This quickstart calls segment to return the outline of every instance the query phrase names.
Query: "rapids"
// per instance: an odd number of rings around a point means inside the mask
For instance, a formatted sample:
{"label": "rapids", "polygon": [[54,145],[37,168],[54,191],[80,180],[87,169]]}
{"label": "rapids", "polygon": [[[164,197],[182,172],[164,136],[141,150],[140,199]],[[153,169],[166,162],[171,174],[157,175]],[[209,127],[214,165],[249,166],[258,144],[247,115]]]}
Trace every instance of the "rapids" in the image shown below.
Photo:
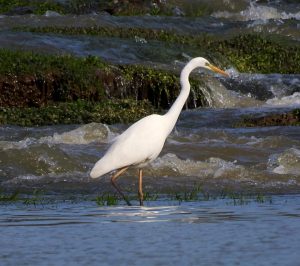
{"label": "rapids", "polygon": [[[256,74],[240,73],[231,65],[227,70],[232,77],[226,79],[200,72],[204,81],[202,90],[208,104],[207,108],[183,111],[175,130],[168,139],[161,156],[145,170],[146,190],[163,190],[167,187],[183,187],[197,183],[209,190],[221,190],[227,188],[243,191],[255,191],[289,193],[299,192],[300,164],[300,128],[294,127],[235,128],[242,116],[255,116],[272,113],[279,110],[287,111],[300,105],[300,74],[286,75],[276,73],[268,74]],[[66,35],[51,33],[31,33],[15,27],[58,26],[82,27],[103,26],[161,29],[185,34],[208,33],[221,38],[247,32],[271,33],[284,41],[299,41],[299,5],[292,2],[270,1],[266,4],[255,1],[219,1],[201,3],[210,6],[210,13],[199,17],[175,16],[114,16],[101,12],[92,12],[79,15],[59,15],[49,11],[42,15],[0,15],[0,47],[15,49],[33,50],[46,53],[65,53],[80,56],[95,55],[113,63],[149,65],[179,72],[187,60],[195,56],[200,56],[196,47],[172,44],[141,38],[111,38],[83,35]],[[103,154],[111,141],[129,125],[105,125],[93,123],[86,125],[72,125],[48,126],[36,128],[24,128],[6,125],[0,127],[0,187],[5,190],[23,190],[44,189],[51,192],[94,192],[108,189],[109,185],[108,178],[104,179],[104,185],[100,186],[88,178],[91,167]],[[134,169],[126,174],[127,185],[134,186],[136,182],[131,176],[136,174]],[[216,60],[222,66],[221,58],[210,55],[212,61]],[[188,1],[187,4],[198,5],[197,1]],[[178,3],[178,8],[184,10]]]}

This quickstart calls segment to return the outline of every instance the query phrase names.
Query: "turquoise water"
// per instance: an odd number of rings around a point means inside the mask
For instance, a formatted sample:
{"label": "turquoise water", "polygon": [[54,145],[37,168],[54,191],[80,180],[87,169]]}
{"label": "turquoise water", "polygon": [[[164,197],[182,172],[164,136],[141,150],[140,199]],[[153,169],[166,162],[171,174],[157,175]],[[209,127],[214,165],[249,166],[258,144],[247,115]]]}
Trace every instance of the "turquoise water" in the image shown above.
{"label": "turquoise water", "polygon": [[300,195],[290,196],[274,196],[266,199],[262,202],[251,200],[242,203],[227,199],[193,202],[159,201],[147,202],[147,206],[141,207],[113,206],[109,207],[98,207],[94,202],[62,203],[31,206],[20,204],[2,205],[0,210],[1,214],[0,223],[1,230],[0,251],[1,265],[17,265],[22,259],[22,265],[299,265]]}

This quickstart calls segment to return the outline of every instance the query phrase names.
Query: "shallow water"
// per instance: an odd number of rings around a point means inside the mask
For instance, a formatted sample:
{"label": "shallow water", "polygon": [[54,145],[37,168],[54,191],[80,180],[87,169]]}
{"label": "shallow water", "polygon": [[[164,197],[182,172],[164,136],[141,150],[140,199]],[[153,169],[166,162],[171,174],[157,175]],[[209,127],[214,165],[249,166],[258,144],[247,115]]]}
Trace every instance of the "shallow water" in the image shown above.
{"label": "shallow water", "polygon": [[[210,107],[184,111],[158,159],[145,169],[145,190],[156,193],[165,193],[170,187],[175,190],[180,190],[200,184],[207,191],[218,191],[228,190],[256,193],[299,193],[300,163],[300,128],[295,127],[237,128],[235,126],[243,116],[257,116],[274,112],[289,110],[300,105],[300,74],[286,75],[274,73],[268,75],[239,73],[232,66],[225,71],[230,72],[230,78],[226,79],[201,72],[200,76],[203,80],[202,90]],[[19,48],[52,53],[70,53],[80,56],[92,54],[114,63],[138,64],[147,64],[159,68],[179,71],[190,58],[199,55],[198,48],[143,39],[138,36],[130,39],[80,35],[76,36],[53,34],[43,34],[14,31],[15,26],[72,26],[76,27],[99,26],[145,28],[171,30],[178,33],[197,34],[205,32],[221,38],[244,32],[266,32],[273,33],[282,41],[296,41],[299,37],[299,6],[292,3],[270,2],[264,5],[250,1],[216,1],[211,7],[211,14],[200,17],[171,17],[149,16],[117,17],[102,13],[96,14],[53,16],[46,15],[0,16],[0,47]],[[10,191],[20,190],[30,192],[36,189],[52,193],[90,193],[95,195],[99,192],[110,191],[109,176],[101,180],[92,180],[88,178],[91,167],[102,156],[112,140],[130,125],[105,125],[92,123],[88,125],[51,126],[36,128],[24,128],[9,126],[0,126],[0,185],[3,190]],[[136,191],[136,170],[130,170],[122,179],[130,191]],[[194,1],[189,2],[196,5]]]}
{"label": "shallow water", "polygon": [[[271,113],[279,107],[218,109],[204,108],[183,112],[173,132],[167,140],[164,149],[158,158],[145,168],[145,189],[152,193],[163,193],[170,190],[181,191],[188,187],[200,185],[208,191],[220,192],[224,190],[258,193],[294,193],[300,191],[300,127],[288,127],[284,126],[255,128],[238,128],[233,126],[245,115],[259,116],[263,113]],[[84,125],[49,126],[37,128],[23,128],[3,125],[0,129],[1,134],[0,143],[1,186],[4,190],[13,191],[18,190],[31,192],[35,189],[58,193],[97,193],[111,190],[109,182],[109,174],[100,180],[92,180],[88,178],[90,169],[98,159],[102,156],[112,140],[121,133],[129,125],[116,125],[110,126],[94,123]],[[119,181],[124,182],[133,193],[137,182],[135,169],[130,169]]]}
{"label": "shallow water", "polygon": [[148,202],[146,207],[97,207],[95,203],[90,202],[72,203],[61,203],[39,206],[29,206],[17,204],[0,206],[0,218],[1,236],[0,245],[0,257],[2,265],[13,265],[18,263],[21,257],[23,265],[100,265],[241,265],[299,265],[299,255],[298,248],[300,244],[299,232],[300,226],[300,198],[298,194],[293,196],[274,196],[262,203],[251,200],[246,203],[234,205],[233,200],[223,199],[208,201],[179,203],[174,201],[164,201]]}

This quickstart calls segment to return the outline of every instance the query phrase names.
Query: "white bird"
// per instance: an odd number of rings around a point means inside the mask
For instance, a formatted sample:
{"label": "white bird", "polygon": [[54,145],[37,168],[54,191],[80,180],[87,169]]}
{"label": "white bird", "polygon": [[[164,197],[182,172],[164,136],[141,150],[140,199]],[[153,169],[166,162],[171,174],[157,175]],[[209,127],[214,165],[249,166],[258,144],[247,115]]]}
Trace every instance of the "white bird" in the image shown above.
{"label": "white bird", "polygon": [[198,57],[189,61],[182,70],[180,75],[181,91],[178,97],[167,113],[162,115],[153,114],[143,118],[132,125],[120,135],[115,140],[100,160],[96,162],[90,174],[91,178],[97,178],[116,169],[117,171],[111,178],[111,183],[129,205],[131,205],[129,201],[125,196],[115,181],[123,173],[130,167],[138,168],[139,185],[138,192],[139,199],[141,207],[143,204],[142,179],[142,168],[158,157],[165,143],[166,139],[173,129],[184,105],[189,95],[190,91],[189,74],[196,68],[200,67],[228,76],[227,73],[209,63],[205,58]]}

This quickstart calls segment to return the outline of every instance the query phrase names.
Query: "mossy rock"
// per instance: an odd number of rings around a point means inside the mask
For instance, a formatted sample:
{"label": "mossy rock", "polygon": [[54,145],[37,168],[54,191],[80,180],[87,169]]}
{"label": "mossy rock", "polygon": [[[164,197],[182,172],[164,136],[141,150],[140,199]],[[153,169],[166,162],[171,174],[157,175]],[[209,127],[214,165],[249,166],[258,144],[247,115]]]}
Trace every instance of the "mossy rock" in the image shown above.
{"label": "mossy rock", "polygon": [[156,29],[134,28],[106,27],[91,27],[87,28],[65,27],[60,27],[52,26],[50,27],[20,28],[15,30],[22,30],[34,32],[48,33],[50,32],[62,34],[83,34],[96,35],[106,37],[133,38],[136,36],[150,40],[157,40],[169,43],[175,43],[193,46],[199,48],[199,54],[206,56],[213,55],[214,58],[218,58],[229,65],[232,65],[241,72],[260,73],[270,73],[293,74],[300,73],[300,46],[294,43],[278,41],[274,36],[251,34],[243,34],[226,39],[222,39],[205,34],[193,35],[189,35],[177,34],[176,32]]}
{"label": "mossy rock", "polygon": [[99,59],[95,57],[79,58],[68,56],[56,56],[36,54],[31,52],[11,51],[0,48],[0,106],[5,107],[13,106],[24,107],[41,106],[45,105],[50,101],[70,101],[79,99],[100,100],[104,98],[104,93],[101,80],[97,77],[96,72],[99,69],[105,69],[106,65]]}
{"label": "mossy rock", "polygon": [[288,44],[281,43],[269,37],[257,35],[240,35],[231,39],[215,42],[212,43],[212,49],[217,51],[227,57],[240,72],[263,73],[271,73],[294,74],[300,73],[300,46],[292,43]]}
{"label": "mossy rock", "polygon": [[131,99],[124,100],[109,100],[99,103],[80,100],[74,102],[54,103],[44,107],[8,108],[0,107],[0,124],[7,124],[25,126],[36,126],[60,124],[78,124],[96,122],[109,124],[122,123],[131,123],[147,115],[157,112],[148,101],[138,101]]}
{"label": "mossy rock", "polygon": [[243,117],[241,121],[234,126],[239,127],[258,127],[279,126],[300,126],[300,109],[295,109],[293,110],[288,112],[271,114],[257,117]]}
{"label": "mossy rock", "polygon": [[[91,56],[84,58],[78,58],[70,56],[48,55],[41,55],[30,52],[12,51],[0,49],[0,106],[5,107],[41,107],[53,102],[62,102],[75,101],[79,99],[98,102],[115,98],[119,99],[134,98],[138,100],[148,100],[157,108],[168,108],[177,96],[180,90],[179,75],[168,71],[158,70],[149,67],[137,66],[127,66],[109,65],[105,63],[99,58]],[[199,87],[200,81],[191,79],[192,88],[195,93],[191,97],[188,102],[190,107],[197,107],[205,104],[204,98]]]}

